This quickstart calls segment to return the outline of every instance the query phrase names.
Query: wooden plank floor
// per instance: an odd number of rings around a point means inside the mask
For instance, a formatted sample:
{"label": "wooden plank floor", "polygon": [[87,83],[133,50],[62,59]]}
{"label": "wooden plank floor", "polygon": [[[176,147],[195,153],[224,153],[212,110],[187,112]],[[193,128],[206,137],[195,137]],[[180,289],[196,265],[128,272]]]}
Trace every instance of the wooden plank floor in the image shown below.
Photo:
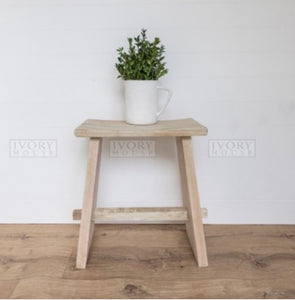
{"label": "wooden plank floor", "polygon": [[75,270],[75,260],[78,231],[78,225],[0,225],[0,298],[295,298],[295,226],[276,226],[206,225],[205,230],[209,260],[209,268],[197,268],[183,225],[97,225],[88,265],[86,270]]}

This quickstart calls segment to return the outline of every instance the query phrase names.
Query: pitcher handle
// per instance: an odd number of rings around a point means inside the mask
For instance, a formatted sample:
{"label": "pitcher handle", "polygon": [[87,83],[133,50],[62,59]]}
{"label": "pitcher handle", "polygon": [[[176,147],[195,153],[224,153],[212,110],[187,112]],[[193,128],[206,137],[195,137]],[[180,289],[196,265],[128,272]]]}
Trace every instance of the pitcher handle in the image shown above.
{"label": "pitcher handle", "polygon": [[156,114],[157,118],[161,115],[168,105],[170,101],[173,94],[171,90],[167,88],[163,87],[157,86],[157,89],[160,90],[166,91],[168,94],[168,99],[167,97],[166,102],[163,106]]}

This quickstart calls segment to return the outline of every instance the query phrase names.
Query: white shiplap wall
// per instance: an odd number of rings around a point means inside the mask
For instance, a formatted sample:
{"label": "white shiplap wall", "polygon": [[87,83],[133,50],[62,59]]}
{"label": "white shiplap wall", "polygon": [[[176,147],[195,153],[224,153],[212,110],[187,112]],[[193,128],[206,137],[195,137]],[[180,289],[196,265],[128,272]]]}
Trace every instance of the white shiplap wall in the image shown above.
{"label": "white shiplap wall", "polygon": [[[144,26],[150,36],[160,36],[167,49],[168,75],[160,82],[174,90],[174,97],[162,118],[194,117],[209,128],[209,136],[195,139],[195,153],[202,206],[209,208],[208,223],[295,223],[295,185],[295,1],[289,0],[63,0],[0,0],[0,120],[1,136],[0,159],[0,222],[71,222],[71,209],[81,207],[87,147],[86,141],[73,137],[73,129],[86,118],[123,119],[122,85],[115,72],[116,48],[126,43],[126,37],[136,35]],[[178,174],[173,140],[157,141],[157,157],[147,159],[113,159],[108,156],[108,143],[105,144],[100,184],[99,201],[101,206],[173,206],[181,204]],[[58,153],[57,158],[9,159],[9,139],[35,139],[57,139]],[[256,139],[256,158],[208,158],[208,139],[231,139]]]}

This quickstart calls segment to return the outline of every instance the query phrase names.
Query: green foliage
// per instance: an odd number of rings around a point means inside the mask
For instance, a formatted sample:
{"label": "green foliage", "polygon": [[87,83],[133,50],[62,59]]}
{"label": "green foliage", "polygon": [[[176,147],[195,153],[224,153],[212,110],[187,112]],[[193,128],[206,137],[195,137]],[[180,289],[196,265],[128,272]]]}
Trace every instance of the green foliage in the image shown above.
{"label": "green foliage", "polygon": [[156,37],[153,42],[148,41],[146,35],[146,29],[142,29],[141,34],[136,37],[132,38],[128,38],[128,42],[129,46],[128,52],[125,52],[123,47],[117,49],[118,55],[118,63],[116,63],[116,67],[120,75],[119,74],[118,78],[122,78],[125,80],[157,80],[161,77],[165,75],[168,71],[165,66],[164,57],[165,47],[160,44],[160,39]]}

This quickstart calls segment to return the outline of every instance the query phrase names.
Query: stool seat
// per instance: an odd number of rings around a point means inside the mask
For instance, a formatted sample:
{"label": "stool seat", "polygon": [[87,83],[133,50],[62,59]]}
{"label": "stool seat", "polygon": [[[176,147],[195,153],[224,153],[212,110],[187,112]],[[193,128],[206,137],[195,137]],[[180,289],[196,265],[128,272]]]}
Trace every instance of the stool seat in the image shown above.
{"label": "stool seat", "polygon": [[[104,222],[120,222],[143,223],[152,222],[168,224],[178,222],[185,223],[187,235],[195,257],[200,267],[204,267],[208,266],[208,262],[202,218],[208,214],[205,208],[201,209],[198,192],[193,151],[192,136],[202,136],[207,135],[207,128],[191,118],[185,119],[160,121],[155,124],[149,125],[132,125],[128,124],[123,121],[105,120],[87,120],[75,129],[75,136],[89,138],[89,146],[86,175],[82,210],[78,209],[74,209],[73,216],[74,220],[81,220],[80,225],[77,251],[76,268],[81,269],[86,268],[89,251],[93,237],[95,221]],[[184,207],[130,208],[96,208],[99,171],[103,139],[112,137],[114,138],[123,137],[127,138],[136,137],[174,137],[176,141],[178,161],[181,181],[182,198]]]}
{"label": "stool seat", "polygon": [[75,135],[78,137],[92,137],[90,138],[99,137],[160,137],[169,136],[173,137],[180,136],[202,136],[207,135],[208,129],[193,119],[189,117],[188,119],[168,120],[163,120],[151,125],[134,125],[128,124],[124,121],[104,120],[98,120],[90,119],[83,122],[80,126],[75,129]]}

